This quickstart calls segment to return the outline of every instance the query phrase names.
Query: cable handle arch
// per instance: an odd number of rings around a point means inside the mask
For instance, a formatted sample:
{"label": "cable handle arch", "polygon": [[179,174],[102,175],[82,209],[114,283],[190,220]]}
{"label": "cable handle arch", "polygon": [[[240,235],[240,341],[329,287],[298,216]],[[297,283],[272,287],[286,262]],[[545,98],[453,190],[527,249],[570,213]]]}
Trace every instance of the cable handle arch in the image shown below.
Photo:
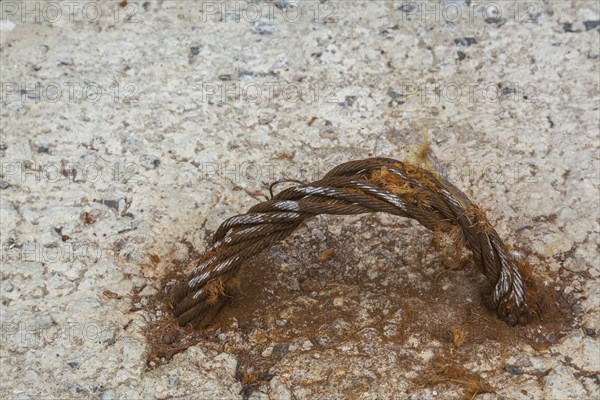
{"label": "cable handle arch", "polygon": [[346,162],[332,169],[320,180],[291,187],[252,207],[244,214],[234,216],[224,221],[214,234],[211,245],[199,260],[187,278],[176,284],[171,293],[171,307],[180,325],[206,326],[224,305],[237,282],[237,276],[240,269],[249,259],[287,237],[306,220],[319,214],[350,215],[375,212],[383,212],[414,219],[430,230],[449,234],[459,248],[466,247],[472,254],[474,263],[491,284],[490,303],[499,317],[511,325],[528,322],[533,316],[541,317],[541,297],[538,293],[530,268],[526,263],[514,257],[487,219],[484,211],[476,205],[461,191],[442,175],[433,153],[425,154],[427,169],[411,163],[380,157]]}

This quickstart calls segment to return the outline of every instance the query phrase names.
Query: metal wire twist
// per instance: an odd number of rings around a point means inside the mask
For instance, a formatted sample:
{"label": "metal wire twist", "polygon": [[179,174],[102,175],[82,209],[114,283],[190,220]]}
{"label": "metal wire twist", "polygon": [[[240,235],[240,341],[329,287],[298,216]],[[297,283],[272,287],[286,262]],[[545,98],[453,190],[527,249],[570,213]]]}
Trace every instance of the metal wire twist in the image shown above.
{"label": "metal wire twist", "polygon": [[229,218],[220,226],[214,235],[212,244],[186,279],[173,289],[171,298],[174,313],[181,325],[205,326],[226,302],[226,295],[242,265],[257,254],[288,236],[305,220],[320,214],[348,215],[375,212],[383,212],[414,219],[428,229],[451,233],[459,245],[465,245],[472,253],[474,262],[493,287],[490,298],[498,316],[511,325],[527,322],[532,314],[539,314],[537,294],[529,269],[525,263],[514,258],[486,218],[484,212],[470,201],[467,196],[442,176],[431,152],[426,155],[430,169],[424,169],[412,164],[386,158],[373,158],[347,162],[334,168],[318,181],[289,188],[250,208],[247,213]]}

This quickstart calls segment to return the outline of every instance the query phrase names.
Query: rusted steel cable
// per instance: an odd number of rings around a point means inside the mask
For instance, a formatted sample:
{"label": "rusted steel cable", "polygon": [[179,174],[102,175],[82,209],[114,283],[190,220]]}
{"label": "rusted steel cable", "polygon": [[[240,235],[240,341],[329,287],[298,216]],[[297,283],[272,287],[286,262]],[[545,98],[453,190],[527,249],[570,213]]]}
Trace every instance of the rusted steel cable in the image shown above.
{"label": "rusted steel cable", "polygon": [[229,218],[220,226],[214,235],[212,244],[186,279],[173,288],[171,299],[173,311],[180,325],[205,326],[225,303],[237,280],[236,276],[241,266],[251,258],[289,235],[305,220],[320,214],[348,215],[375,212],[383,212],[414,219],[430,230],[451,235],[458,247],[466,246],[472,253],[474,262],[493,287],[489,301],[499,317],[511,325],[528,322],[533,315],[541,316],[539,297],[528,265],[511,254],[487,219],[483,210],[471,202],[466,195],[441,175],[438,161],[426,145],[420,153],[427,166],[422,168],[414,164],[386,158],[375,158],[346,162],[332,169],[320,180],[286,189],[271,198],[250,208],[247,213]]}

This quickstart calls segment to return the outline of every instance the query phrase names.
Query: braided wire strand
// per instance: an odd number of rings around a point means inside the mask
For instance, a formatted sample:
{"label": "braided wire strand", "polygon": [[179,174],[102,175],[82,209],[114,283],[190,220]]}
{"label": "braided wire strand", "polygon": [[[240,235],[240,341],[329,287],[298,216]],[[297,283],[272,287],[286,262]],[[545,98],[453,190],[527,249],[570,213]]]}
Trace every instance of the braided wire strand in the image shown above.
{"label": "braided wire strand", "polygon": [[254,256],[287,237],[306,220],[319,214],[351,215],[375,212],[383,212],[414,219],[430,230],[439,230],[458,233],[455,237],[459,245],[464,245],[471,251],[474,263],[493,287],[490,297],[490,301],[498,316],[511,325],[528,322],[532,315],[540,315],[539,300],[531,272],[525,263],[514,258],[487,219],[484,212],[469,200],[467,196],[435,170],[422,169],[416,165],[387,158],[368,158],[344,163],[330,170],[321,180],[288,188],[249,209],[246,213],[232,217],[223,222],[214,235],[212,244],[186,279],[176,285],[171,294],[171,305],[180,325],[205,326],[225,303],[241,266]]}

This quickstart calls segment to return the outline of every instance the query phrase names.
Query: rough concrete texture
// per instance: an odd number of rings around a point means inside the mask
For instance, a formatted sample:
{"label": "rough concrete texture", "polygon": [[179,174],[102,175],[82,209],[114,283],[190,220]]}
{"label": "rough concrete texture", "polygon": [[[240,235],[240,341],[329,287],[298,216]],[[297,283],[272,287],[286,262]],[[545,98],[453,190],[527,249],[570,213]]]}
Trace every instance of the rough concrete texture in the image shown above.
{"label": "rough concrete texture", "polygon": [[[463,396],[481,399],[591,399],[600,397],[599,220],[599,5],[597,1],[291,2],[284,0],[273,3],[164,1],[117,3],[3,1],[0,50],[2,91],[1,262],[1,399],[83,398],[118,399],[157,398],[230,399],[452,399]],[[226,217],[242,212],[266,196],[269,181],[286,178],[311,181],[339,162],[378,154],[402,159],[419,143],[423,132],[428,132],[435,152],[448,163],[450,178],[484,208],[501,236],[526,255],[548,289],[563,293],[551,304],[558,309],[543,322],[511,329],[482,305],[483,280],[472,265],[452,271],[429,245],[429,232],[408,220],[381,215],[316,218],[244,269],[239,295],[206,332],[183,331],[168,341],[159,332],[168,330],[168,310],[152,302],[168,275],[181,269],[206,247],[210,235]],[[166,355],[150,343],[160,341],[177,349]]]}

